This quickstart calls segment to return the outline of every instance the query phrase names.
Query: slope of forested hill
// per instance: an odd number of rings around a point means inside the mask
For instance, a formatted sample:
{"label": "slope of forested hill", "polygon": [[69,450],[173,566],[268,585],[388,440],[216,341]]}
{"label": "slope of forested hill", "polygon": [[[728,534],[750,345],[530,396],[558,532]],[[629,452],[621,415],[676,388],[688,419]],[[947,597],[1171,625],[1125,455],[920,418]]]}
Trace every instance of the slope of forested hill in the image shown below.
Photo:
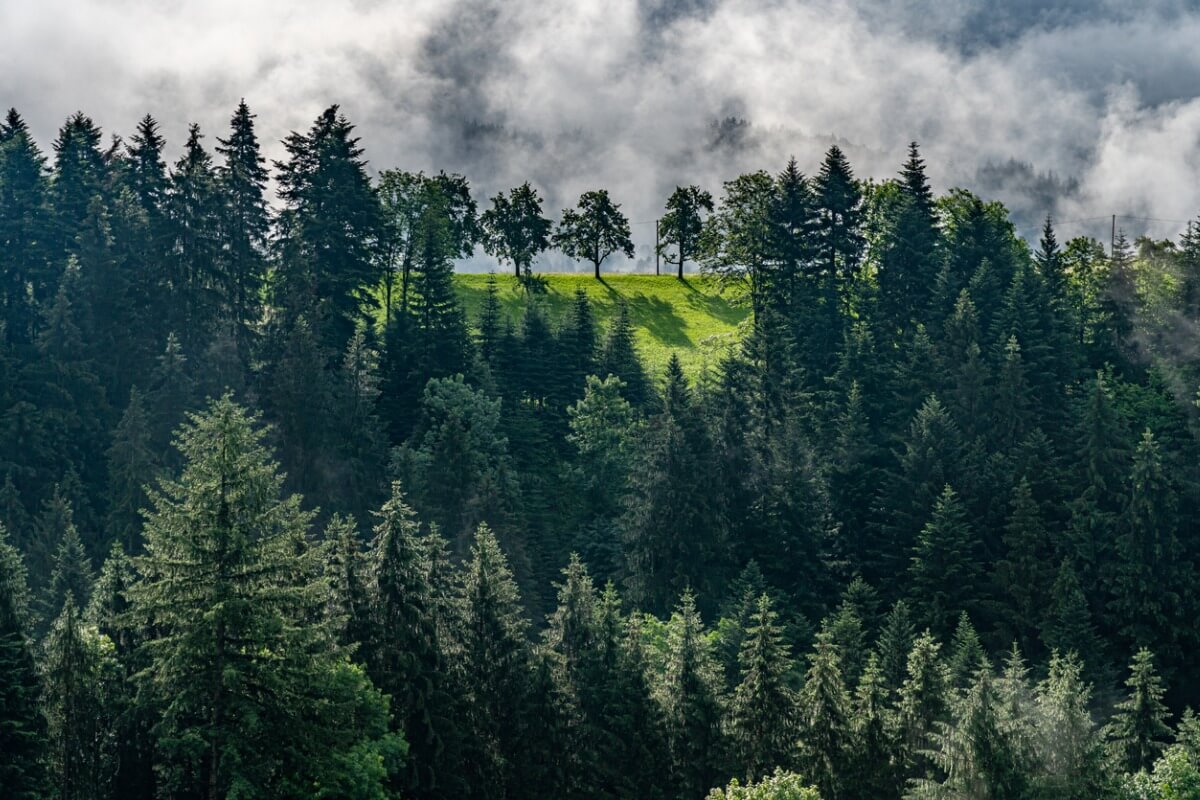
{"label": "slope of forested hill", "polygon": [[[863,798],[1195,798],[1200,776],[1197,645],[1200,478],[1200,222],[1173,240],[1058,241],[1050,218],[1035,243],[1019,238],[1004,206],[960,189],[936,196],[915,143],[894,179],[860,182],[837,146],[816,163],[775,165],[714,187],[681,186],[665,200],[660,226],[665,277],[608,275],[607,256],[633,251],[619,199],[595,189],[553,219],[529,183],[478,203],[465,176],[366,170],[363,144],[336,105],[285,140],[282,160],[266,164],[245,103],[216,138],[193,129],[173,165],[153,117],[111,144],[85,114],[71,115],[51,146],[37,144],[15,110],[0,124],[0,796],[27,798],[705,798]],[[538,276],[532,265],[549,247],[581,262],[585,274]],[[481,250],[496,261],[497,277],[455,275],[455,265]]]}

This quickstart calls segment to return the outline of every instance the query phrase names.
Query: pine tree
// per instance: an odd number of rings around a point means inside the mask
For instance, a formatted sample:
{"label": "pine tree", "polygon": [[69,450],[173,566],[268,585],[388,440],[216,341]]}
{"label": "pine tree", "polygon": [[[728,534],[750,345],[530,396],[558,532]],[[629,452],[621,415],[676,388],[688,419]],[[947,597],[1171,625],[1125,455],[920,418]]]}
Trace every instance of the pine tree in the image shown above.
{"label": "pine tree", "polygon": [[852,741],[850,699],[846,691],[838,664],[839,658],[836,647],[827,637],[818,635],[798,701],[800,724],[800,763],[804,774],[814,781],[822,796],[834,798],[841,796],[847,777]]}
{"label": "pine tree", "polygon": [[730,705],[730,736],[740,770],[749,782],[767,776],[776,768],[789,768],[795,759],[796,720],[795,709],[796,699],[787,682],[793,666],[788,647],[784,641],[770,597],[765,593],[758,598],[756,612],[745,635],[739,655],[741,675]]}
{"label": "pine tree", "polygon": [[939,498],[929,521],[922,530],[914,549],[908,576],[912,602],[920,618],[933,630],[944,634],[949,632],[953,620],[962,612],[974,609],[977,605],[981,573],[973,532],[966,519],[966,512],[956,493],[948,484]]}
{"label": "pine tree", "polygon": [[667,626],[665,677],[660,687],[659,702],[663,709],[666,738],[670,751],[672,783],[678,798],[699,797],[725,775],[726,743],[721,727],[722,714],[722,683],[692,594],[685,591]]}
{"label": "pine tree", "polygon": [[1161,700],[1165,690],[1153,664],[1154,657],[1149,650],[1142,648],[1136,653],[1130,666],[1130,677],[1124,682],[1129,691],[1126,699],[1116,705],[1115,713],[1105,732],[1115,757],[1128,773],[1149,768],[1165,747],[1170,737],[1170,729],[1166,723],[1168,710]]}
{"label": "pine tree", "polygon": [[0,522],[0,710],[0,752],[5,755],[0,761],[0,786],[6,796],[18,800],[36,800],[47,796],[48,785],[43,758],[46,752],[45,721],[41,711],[41,686],[28,639],[30,627],[28,588],[25,583],[25,569],[19,552],[9,543],[7,530]]}
{"label": "pine tree", "polygon": [[[162,711],[156,728],[162,790],[180,792],[201,787],[206,798],[223,797],[240,785],[259,793],[284,795],[314,781],[337,785],[358,776],[366,793],[395,768],[404,743],[378,726],[380,710],[386,716],[386,702],[356,669],[346,663],[323,616],[328,586],[321,574],[320,549],[308,546],[306,537],[312,514],[301,510],[299,496],[281,497],[282,477],[268,457],[256,419],[226,396],[198,415],[192,415],[177,439],[185,464],[178,478],[161,482],[145,525],[146,554],[135,560],[142,578],[129,592],[134,614],[149,631],[143,650],[150,666],[141,676],[143,695]],[[288,700],[264,706],[260,701],[263,691]],[[374,774],[363,771],[374,761]]]}

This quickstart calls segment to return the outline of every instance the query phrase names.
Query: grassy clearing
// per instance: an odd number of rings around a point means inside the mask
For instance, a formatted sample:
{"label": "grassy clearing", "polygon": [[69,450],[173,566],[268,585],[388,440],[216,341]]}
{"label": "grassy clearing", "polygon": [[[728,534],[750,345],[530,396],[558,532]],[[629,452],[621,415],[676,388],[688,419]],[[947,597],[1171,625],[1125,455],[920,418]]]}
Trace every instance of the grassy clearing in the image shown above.
{"label": "grassy clearing", "polygon": [[[606,275],[599,282],[589,274],[551,273],[541,275],[547,280],[548,292],[531,297],[544,304],[548,317],[556,323],[568,309],[578,288],[587,292],[597,319],[606,327],[622,301],[628,304],[640,354],[652,375],[660,374],[672,352],[677,353],[687,372],[694,374],[706,363],[712,363],[717,354],[736,340],[739,324],[748,317],[748,308],[718,291],[714,282],[702,276],[692,275],[681,281],[673,276],[633,275]],[[457,274],[454,282],[473,325],[485,296],[488,276],[483,274]],[[504,313],[517,324],[530,298],[512,275],[495,275]]]}

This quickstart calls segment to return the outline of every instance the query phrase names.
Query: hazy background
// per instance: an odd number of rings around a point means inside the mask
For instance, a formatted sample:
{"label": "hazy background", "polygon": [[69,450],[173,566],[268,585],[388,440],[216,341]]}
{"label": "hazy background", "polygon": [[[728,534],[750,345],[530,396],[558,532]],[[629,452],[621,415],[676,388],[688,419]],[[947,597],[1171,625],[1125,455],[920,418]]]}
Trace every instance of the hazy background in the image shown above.
{"label": "hazy background", "polygon": [[279,140],[336,101],[356,125],[374,170],[390,167],[464,172],[482,205],[497,191],[528,179],[542,191],[552,218],[587,188],[607,187],[635,223],[639,262],[622,268],[652,268],[653,220],[676,183],[700,183],[719,197],[721,181],[754,167],[778,171],[792,154],[811,173],[831,141],[842,145],[860,176],[891,176],[903,161],[908,140],[920,140],[938,190],[960,185],[1005,202],[1026,233],[1050,210],[1060,219],[1060,238],[1087,233],[1107,240],[1110,213],[1128,233],[1174,237],[1200,208],[1200,2],[1064,2],[1048,7],[1026,0],[869,0],[858,2],[787,0],[319,0],[0,0],[0,104],[19,108],[46,151],[66,115],[83,109],[109,134],[127,135],[147,111],[160,120],[174,158],[190,121],[200,122],[212,147],[242,96],[255,111],[268,157],[280,156]]}

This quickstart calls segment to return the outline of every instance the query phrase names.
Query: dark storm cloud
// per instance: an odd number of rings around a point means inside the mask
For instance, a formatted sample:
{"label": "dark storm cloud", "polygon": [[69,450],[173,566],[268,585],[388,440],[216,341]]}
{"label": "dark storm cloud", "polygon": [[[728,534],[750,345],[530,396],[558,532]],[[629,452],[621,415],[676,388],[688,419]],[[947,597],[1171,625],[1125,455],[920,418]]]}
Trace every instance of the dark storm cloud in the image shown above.
{"label": "dark storm cloud", "polygon": [[[937,187],[965,186],[1008,203],[1024,230],[1050,210],[1065,220],[1119,212],[1171,220],[1193,217],[1200,207],[1200,13],[1197,2],[1154,0],[1148,3],[951,0],[588,0],[559,4],[520,0],[289,0],[158,2],[143,0],[42,0],[0,3],[0,102],[20,108],[46,147],[66,114],[82,108],[109,132],[127,134],[142,113],[154,113],[177,148],[190,121],[199,122],[213,141],[241,96],[253,105],[272,158],[287,131],[304,128],[329,103],[338,102],[358,126],[372,166],[465,172],[482,198],[527,179],[542,191],[552,215],[590,187],[607,186],[635,222],[650,224],[673,185],[697,182],[718,193],[720,182],[748,169],[779,170],[791,155],[810,173],[835,139],[847,151],[861,176],[893,176],[909,139],[921,140]],[[634,225],[641,264],[648,265],[653,224]],[[1179,224],[1146,223],[1157,236],[1174,234]]]}

